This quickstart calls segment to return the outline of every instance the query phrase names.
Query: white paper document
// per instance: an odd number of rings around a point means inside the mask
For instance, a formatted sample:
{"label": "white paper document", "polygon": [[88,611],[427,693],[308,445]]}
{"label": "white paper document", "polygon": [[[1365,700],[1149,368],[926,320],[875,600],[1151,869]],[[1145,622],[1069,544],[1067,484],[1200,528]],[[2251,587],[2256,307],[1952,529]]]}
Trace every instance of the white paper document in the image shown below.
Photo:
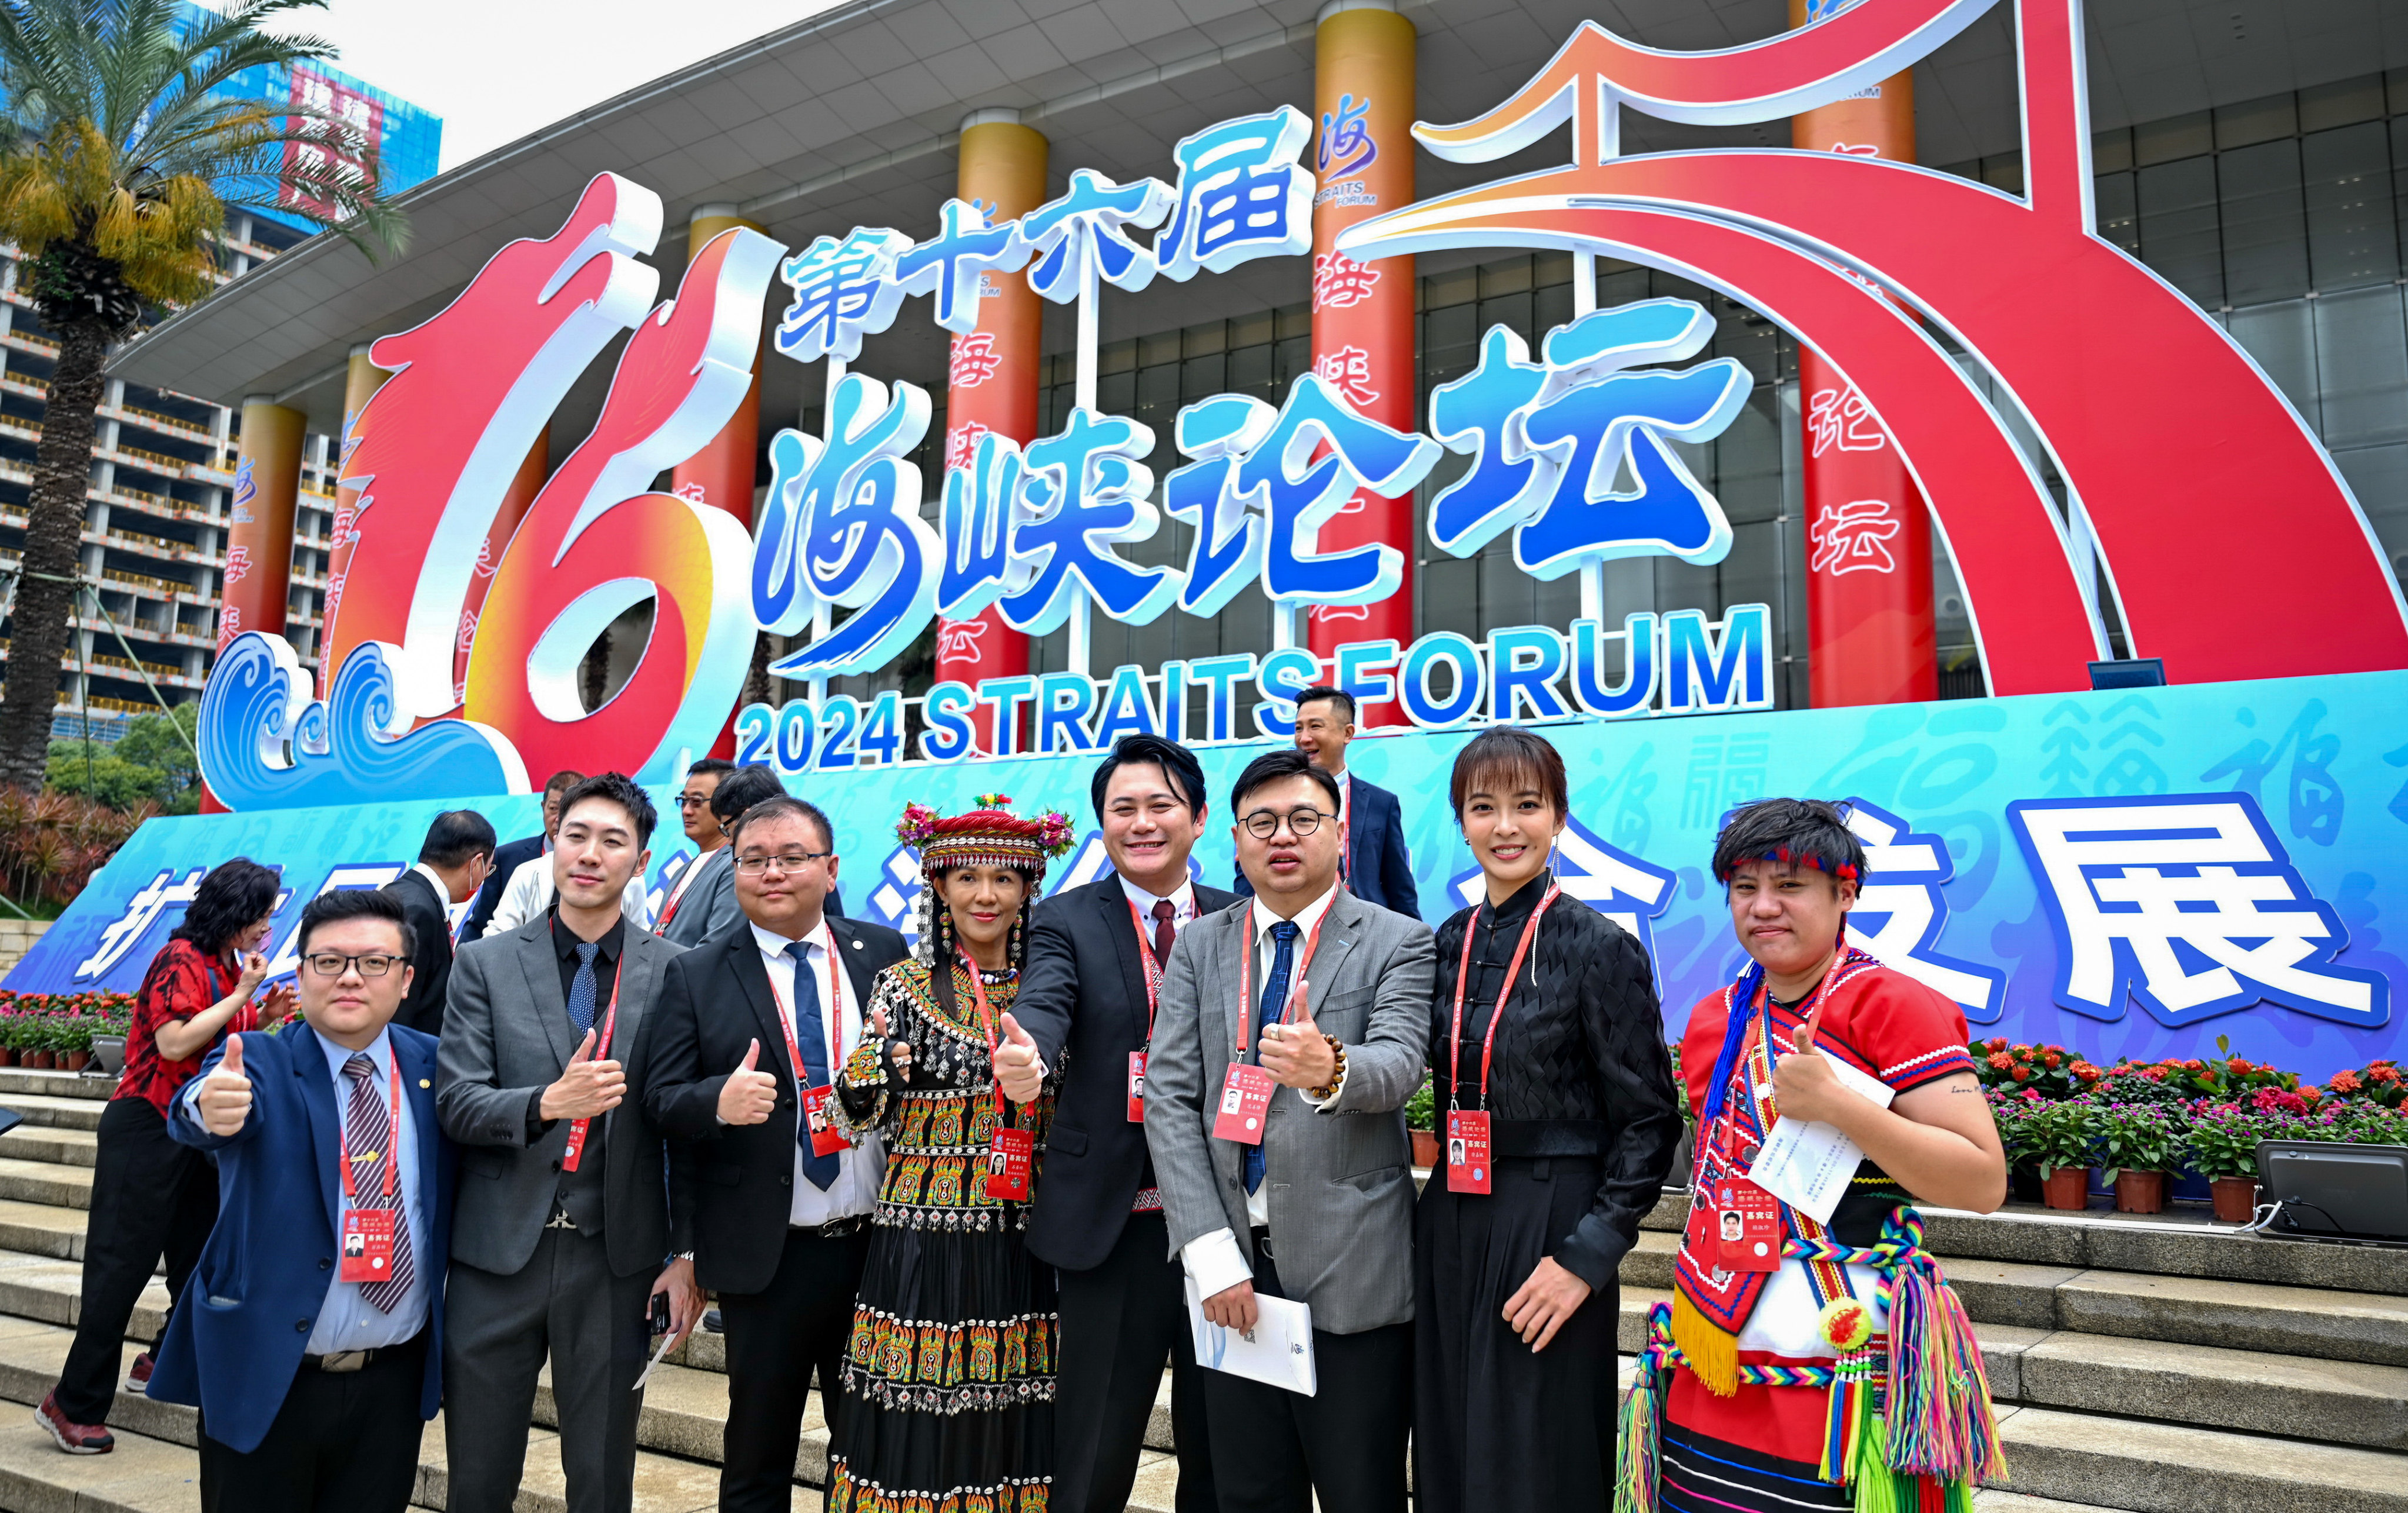
{"label": "white paper document", "polygon": [[[1808,1122],[1783,1116],[1764,1141],[1748,1176],[1760,1187],[1822,1223],[1828,1223],[1862,1162],[1864,1152],[1834,1125],[1821,1121]],[[1886,1109],[1896,1095],[1892,1088],[1834,1056],[1825,1057],[1842,1085]]]}
{"label": "white paper document", "polygon": [[1191,1276],[1183,1283],[1198,1363],[1312,1397],[1316,1388],[1310,1310],[1304,1303],[1256,1294],[1257,1322],[1252,1333],[1240,1334],[1206,1320],[1195,1279]]}

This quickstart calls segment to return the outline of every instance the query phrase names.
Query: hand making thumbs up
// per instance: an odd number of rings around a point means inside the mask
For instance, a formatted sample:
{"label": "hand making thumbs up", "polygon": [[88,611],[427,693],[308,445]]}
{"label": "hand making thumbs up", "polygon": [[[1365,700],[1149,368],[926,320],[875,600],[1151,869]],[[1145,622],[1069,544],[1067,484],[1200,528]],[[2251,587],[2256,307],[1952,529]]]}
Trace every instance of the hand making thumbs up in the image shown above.
{"label": "hand making thumbs up", "polygon": [[1046,1070],[1035,1041],[1009,1011],[1001,1019],[1002,1039],[994,1057],[996,1078],[1006,1096],[1017,1104],[1029,1104],[1039,1096]]}
{"label": "hand making thumbs up", "polygon": [[242,1067],[242,1037],[237,1035],[227,1039],[224,1053],[218,1066],[204,1078],[195,1101],[202,1126],[212,1135],[227,1138],[238,1133],[246,1122],[253,1103],[252,1087]]}
{"label": "hand making thumbs up", "polygon": [[1851,1095],[1833,1072],[1828,1059],[1814,1049],[1820,1016],[1820,1008],[1801,1025],[1794,1039],[1794,1050],[1777,1058],[1774,1066],[1775,1105],[1782,1115],[1808,1121],[1830,1122],[1836,1106]]}
{"label": "hand making thumbs up", "polygon": [[540,1117],[546,1120],[594,1118],[614,1109],[624,1096],[625,1079],[621,1063],[614,1060],[593,1060],[597,1041],[596,1034],[590,1029],[559,1079],[544,1089],[539,1106]]}
{"label": "hand making thumbs up", "polygon": [[739,1066],[725,1077],[716,1103],[719,1120],[729,1125],[749,1125],[766,1122],[776,1103],[777,1079],[771,1073],[758,1069],[762,1046],[757,1037],[752,1039]]}
{"label": "hand making thumbs up", "polygon": [[1329,1041],[1317,1028],[1309,1006],[1309,983],[1299,982],[1294,998],[1295,1018],[1285,1024],[1274,1023],[1265,1027],[1260,1056],[1261,1065],[1278,1084],[1307,1091],[1327,1087],[1336,1079],[1337,1055]]}

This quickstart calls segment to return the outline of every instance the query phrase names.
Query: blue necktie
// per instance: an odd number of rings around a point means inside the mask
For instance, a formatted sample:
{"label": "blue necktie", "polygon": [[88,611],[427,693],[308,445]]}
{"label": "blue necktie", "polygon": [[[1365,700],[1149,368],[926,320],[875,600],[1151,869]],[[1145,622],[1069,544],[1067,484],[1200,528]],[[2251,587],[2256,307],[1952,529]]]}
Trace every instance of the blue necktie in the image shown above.
{"label": "blue necktie", "polygon": [[[1254,1037],[1258,1049],[1264,1033],[1276,1019],[1287,997],[1289,979],[1293,969],[1295,943],[1300,928],[1292,921],[1282,921],[1272,926],[1270,933],[1275,943],[1275,957],[1259,1002]],[[1258,1191],[1267,1170],[1262,1144],[1245,1147],[1243,1158],[1243,1172],[1246,1191],[1251,1194]],[[1259,1063],[1259,1048],[1254,1058]]]}
{"label": "blue necktie", "polygon": [[[796,1042],[803,1063],[800,1074],[804,1090],[832,1085],[819,990],[810,963],[806,941],[793,941],[785,950],[795,961],[794,988]],[[838,1156],[813,1154],[808,1117],[797,1117],[797,1136],[805,1177],[816,1189],[825,1192],[840,1173]]]}
{"label": "blue necktie", "polygon": [[[599,948],[595,943],[580,942],[572,947],[579,960],[572,978],[567,999],[567,1009],[580,1040],[594,1027],[596,1014],[598,986],[595,965]],[[597,1052],[608,1048],[597,1048]]]}

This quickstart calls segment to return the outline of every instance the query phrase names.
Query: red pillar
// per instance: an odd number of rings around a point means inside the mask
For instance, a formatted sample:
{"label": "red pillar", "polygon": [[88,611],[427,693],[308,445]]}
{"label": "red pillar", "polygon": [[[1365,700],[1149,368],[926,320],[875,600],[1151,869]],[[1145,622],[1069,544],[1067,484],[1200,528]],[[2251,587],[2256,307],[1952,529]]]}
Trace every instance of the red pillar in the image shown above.
{"label": "red pillar", "polygon": [[[1890,436],[1844,374],[1801,345],[1799,384],[1803,441],[1811,703],[1817,707],[1928,700],[1938,697],[1929,513]],[[1867,96],[1839,102],[1793,117],[1793,146],[1912,162],[1914,157],[1913,75],[1904,71],[1877,85]],[[1804,0],[1790,0],[1792,26],[1806,22]]]}

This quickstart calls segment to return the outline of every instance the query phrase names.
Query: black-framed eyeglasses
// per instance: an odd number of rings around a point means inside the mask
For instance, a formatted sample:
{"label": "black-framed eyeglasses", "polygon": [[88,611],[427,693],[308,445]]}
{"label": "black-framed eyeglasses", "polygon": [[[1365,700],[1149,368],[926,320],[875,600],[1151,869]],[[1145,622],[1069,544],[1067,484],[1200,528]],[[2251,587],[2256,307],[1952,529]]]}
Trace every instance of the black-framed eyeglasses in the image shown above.
{"label": "black-framed eyeglasses", "polygon": [[1240,821],[1249,833],[1259,839],[1270,839],[1283,823],[1299,838],[1314,835],[1323,821],[1337,817],[1307,805],[1283,814],[1266,808],[1254,811],[1243,817]]}
{"label": "black-framed eyeglasses", "polygon": [[709,797],[704,795],[681,794],[675,799],[676,806],[682,809],[701,808],[708,805]]}
{"label": "black-framed eyeglasses", "polygon": [[750,875],[763,872],[774,865],[781,872],[800,871],[809,862],[826,859],[836,854],[832,852],[802,852],[781,853],[772,856],[742,856],[734,859],[732,864],[736,870]]}
{"label": "black-framed eyeglasses", "polygon": [[314,953],[303,959],[311,974],[325,978],[339,978],[355,963],[363,978],[378,978],[385,975],[403,959],[397,956],[376,953],[348,956],[335,953]]}

